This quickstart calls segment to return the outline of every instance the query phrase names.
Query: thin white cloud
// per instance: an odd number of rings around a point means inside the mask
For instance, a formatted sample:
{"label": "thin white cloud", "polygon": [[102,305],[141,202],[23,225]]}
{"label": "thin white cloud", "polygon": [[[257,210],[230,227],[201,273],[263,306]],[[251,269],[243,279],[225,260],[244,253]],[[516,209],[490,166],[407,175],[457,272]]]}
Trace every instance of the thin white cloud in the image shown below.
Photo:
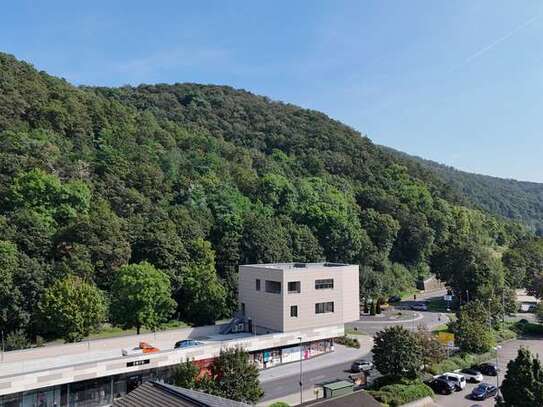
{"label": "thin white cloud", "polygon": [[519,31],[529,26],[535,22],[540,16],[534,16],[522,23],[513,28],[511,31],[500,37],[484,47],[475,52],[466,58],[463,62],[456,66],[451,69],[451,71],[457,70],[469,64],[489,51],[501,43],[507,40]]}

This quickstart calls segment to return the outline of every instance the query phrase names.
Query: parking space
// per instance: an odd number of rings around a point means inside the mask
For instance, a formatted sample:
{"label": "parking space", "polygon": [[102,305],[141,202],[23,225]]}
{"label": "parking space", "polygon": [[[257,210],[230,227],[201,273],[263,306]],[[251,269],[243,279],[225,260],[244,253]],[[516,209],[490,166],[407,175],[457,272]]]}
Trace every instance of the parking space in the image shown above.
{"label": "parking space", "polygon": [[[506,369],[507,363],[512,359],[516,358],[519,347],[525,347],[529,349],[535,354],[543,355],[543,342],[542,338],[534,338],[532,339],[523,339],[511,341],[503,344],[498,355],[498,365],[501,370],[499,378],[500,384]],[[438,406],[443,407],[468,407],[477,404],[486,407],[494,406],[495,402],[493,398],[488,399],[484,401],[475,401],[471,400],[467,397],[476,385],[468,383],[463,391],[457,392],[447,396],[438,395],[435,399]],[[496,377],[484,376],[484,382],[491,384],[496,385]]]}

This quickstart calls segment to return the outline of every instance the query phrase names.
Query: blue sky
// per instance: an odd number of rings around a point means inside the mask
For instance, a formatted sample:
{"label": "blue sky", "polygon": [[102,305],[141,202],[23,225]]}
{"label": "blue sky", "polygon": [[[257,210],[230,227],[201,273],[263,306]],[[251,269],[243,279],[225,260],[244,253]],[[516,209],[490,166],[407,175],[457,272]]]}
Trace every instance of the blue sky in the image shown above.
{"label": "blue sky", "polygon": [[539,0],[375,1],[160,1],[19,1],[3,3],[0,13],[0,49],[32,63],[38,68],[78,84],[116,86],[126,84],[191,82],[225,84],[321,111],[355,128],[376,142],[470,171],[510,178],[543,182],[543,3]]}

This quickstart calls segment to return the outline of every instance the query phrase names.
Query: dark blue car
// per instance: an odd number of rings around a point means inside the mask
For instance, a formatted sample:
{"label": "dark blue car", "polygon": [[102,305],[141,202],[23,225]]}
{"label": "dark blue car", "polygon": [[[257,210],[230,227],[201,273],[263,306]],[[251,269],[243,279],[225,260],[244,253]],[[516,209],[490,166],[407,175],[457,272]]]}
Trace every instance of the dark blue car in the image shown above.
{"label": "dark blue car", "polygon": [[182,340],[177,342],[176,341],[174,348],[177,349],[187,348],[201,345],[204,343],[194,340]]}
{"label": "dark blue car", "polygon": [[496,396],[498,391],[497,387],[486,383],[482,383],[473,389],[471,395],[470,395],[473,400],[485,400],[490,397]]}

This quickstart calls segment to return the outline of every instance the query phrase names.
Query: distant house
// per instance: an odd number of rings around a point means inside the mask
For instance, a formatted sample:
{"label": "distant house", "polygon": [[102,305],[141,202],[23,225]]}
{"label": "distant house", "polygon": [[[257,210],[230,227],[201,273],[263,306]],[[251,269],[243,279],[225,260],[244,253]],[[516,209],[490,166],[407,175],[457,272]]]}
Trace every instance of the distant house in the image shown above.
{"label": "distant house", "polygon": [[125,396],[114,401],[113,407],[250,407],[250,405],[197,391],[151,381],[143,384]]}

